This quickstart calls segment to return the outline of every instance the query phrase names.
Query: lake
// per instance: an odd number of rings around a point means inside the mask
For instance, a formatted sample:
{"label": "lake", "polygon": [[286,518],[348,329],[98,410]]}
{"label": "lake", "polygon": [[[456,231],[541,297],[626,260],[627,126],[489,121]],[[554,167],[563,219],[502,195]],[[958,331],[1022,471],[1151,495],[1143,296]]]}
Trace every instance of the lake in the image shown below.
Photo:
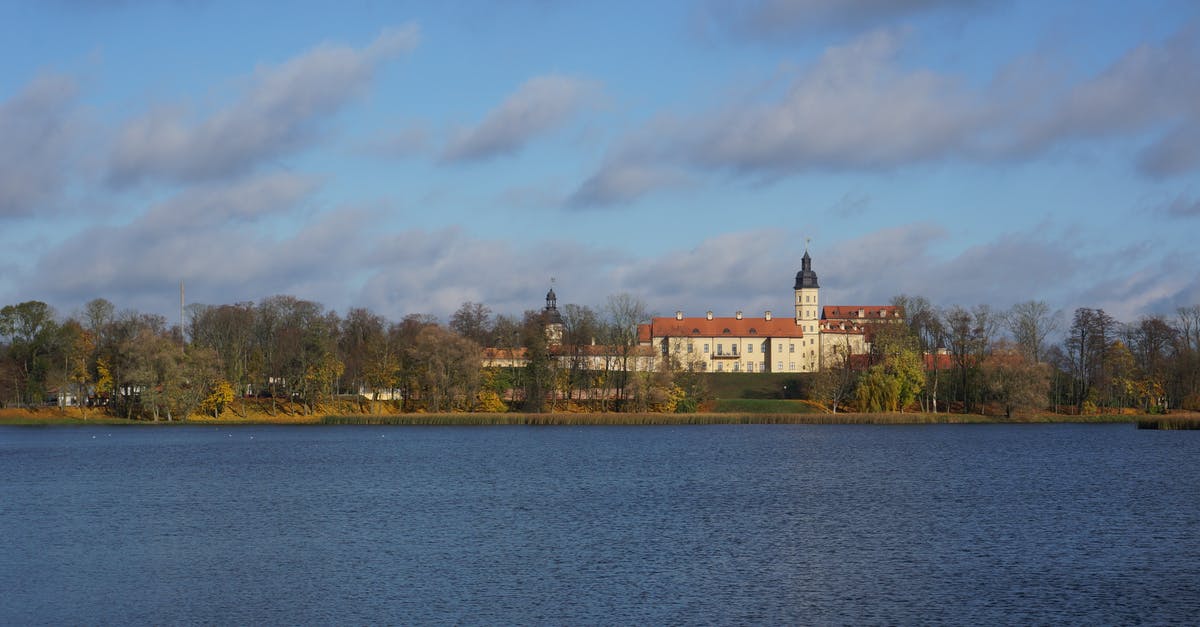
{"label": "lake", "polygon": [[1196,623],[1200,616],[1200,432],[1139,431],[1130,425],[933,425],[917,426],[726,425],[666,427],[0,427],[0,624],[867,624]]}

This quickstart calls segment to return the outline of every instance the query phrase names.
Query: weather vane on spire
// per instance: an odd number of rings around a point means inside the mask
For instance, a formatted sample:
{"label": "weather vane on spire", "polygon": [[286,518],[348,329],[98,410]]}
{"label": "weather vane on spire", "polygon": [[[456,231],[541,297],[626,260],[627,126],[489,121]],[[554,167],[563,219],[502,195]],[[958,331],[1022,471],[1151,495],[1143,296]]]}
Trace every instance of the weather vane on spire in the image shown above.
{"label": "weather vane on spire", "polygon": [[805,240],[805,251],[807,252],[809,245],[811,242],[811,237],[806,237]]}

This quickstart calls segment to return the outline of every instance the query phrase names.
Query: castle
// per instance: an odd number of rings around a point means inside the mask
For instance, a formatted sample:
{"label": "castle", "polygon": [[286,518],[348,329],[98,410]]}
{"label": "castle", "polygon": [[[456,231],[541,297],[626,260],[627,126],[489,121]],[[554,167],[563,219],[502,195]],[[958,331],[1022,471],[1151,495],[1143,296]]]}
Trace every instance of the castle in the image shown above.
{"label": "castle", "polygon": [[856,355],[869,353],[873,329],[879,323],[903,322],[903,311],[893,306],[820,306],[820,288],[810,255],[806,249],[793,288],[794,317],[775,318],[769,310],[760,317],[746,317],[740,310],[732,317],[715,317],[710,310],[702,317],[686,317],[678,310],[673,317],[653,318],[649,324],[638,325],[639,344],[658,350],[663,358],[676,360],[680,367],[698,371],[733,372],[818,372],[837,355]]}

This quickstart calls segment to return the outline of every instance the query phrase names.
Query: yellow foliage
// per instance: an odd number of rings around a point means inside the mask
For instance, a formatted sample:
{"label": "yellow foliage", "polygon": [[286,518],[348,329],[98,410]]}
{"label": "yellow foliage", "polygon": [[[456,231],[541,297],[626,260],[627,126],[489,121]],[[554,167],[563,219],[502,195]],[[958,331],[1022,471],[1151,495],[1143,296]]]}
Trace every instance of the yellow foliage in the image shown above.
{"label": "yellow foliage", "polygon": [[215,418],[223,411],[225,405],[233,401],[235,396],[232,386],[225,379],[219,379],[213,386],[209,394],[201,404],[201,409],[206,413],[212,413]]}
{"label": "yellow foliage", "polygon": [[488,413],[498,413],[507,411],[507,406],[500,397],[494,390],[484,389],[477,394],[477,401],[473,410]]}

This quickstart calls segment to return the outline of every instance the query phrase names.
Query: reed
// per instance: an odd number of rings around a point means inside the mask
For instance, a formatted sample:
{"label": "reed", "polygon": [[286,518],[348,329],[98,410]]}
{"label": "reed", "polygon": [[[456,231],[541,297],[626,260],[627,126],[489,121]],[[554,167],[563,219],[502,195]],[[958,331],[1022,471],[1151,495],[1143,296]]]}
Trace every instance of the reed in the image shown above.
{"label": "reed", "polygon": [[1200,418],[1192,416],[1190,417],[1181,417],[1167,418],[1163,417],[1147,418],[1142,418],[1137,420],[1137,429],[1164,430],[1200,430]]}
{"label": "reed", "polygon": [[1069,416],[1041,415],[1015,420],[968,414],[886,413],[714,413],[687,414],[641,413],[554,413],[534,414],[512,413],[423,413],[380,415],[334,415],[321,418],[321,424],[334,425],[409,425],[413,426],[534,425],[585,426],[596,425],[707,425],[730,424],[843,424],[886,425],[953,424],[1087,422],[1092,423],[1131,422],[1128,417],[1114,416]]}

